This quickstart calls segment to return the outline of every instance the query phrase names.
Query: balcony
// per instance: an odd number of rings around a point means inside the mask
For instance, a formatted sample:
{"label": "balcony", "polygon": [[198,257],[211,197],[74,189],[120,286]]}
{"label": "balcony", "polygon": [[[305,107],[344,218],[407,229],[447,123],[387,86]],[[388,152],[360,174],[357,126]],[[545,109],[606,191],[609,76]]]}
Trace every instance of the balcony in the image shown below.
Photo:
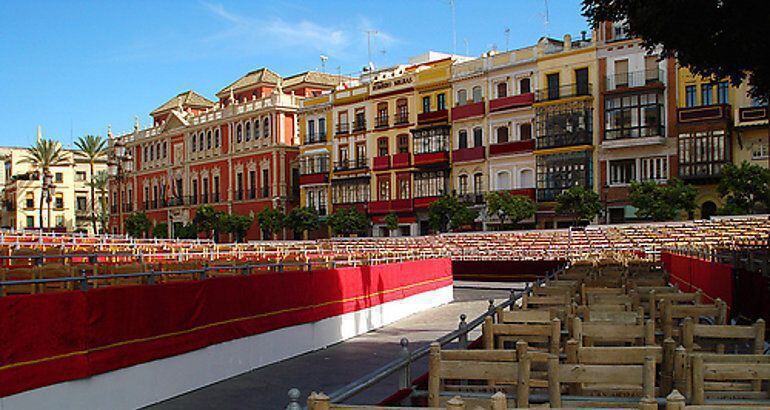
{"label": "balcony", "polygon": [[664,79],[664,71],[657,69],[650,70],[647,70],[614,74],[605,77],[606,91],[623,90],[631,88],[646,87],[662,87]]}
{"label": "balcony", "polygon": [[472,205],[480,205],[485,204],[484,195],[480,193],[475,193],[473,194],[460,194],[459,197],[460,201]]}
{"label": "balcony", "polygon": [[713,105],[677,108],[677,119],[680,124],[693,123],[708,121],[726,121],[730,119],[730,105],[724,104],[720,104],[718,105]]}
{"label": "balcony", "polygon": [[333,211],[340,209],[354,209],[359,212],[365,214],[367,213],[370,202],[352,202],[348,203],[333,203]]}
{"label": "balcony", "polygon": [[449,163],[449,152],[445,151],[439,151],[437,152],[423,153],[414,155],[414,165],[418,166],[421,165],[432,165],[445,163]]}
{"label": "balcony", "polygon": [[300,185],[307,185],[327,183],[329,180],[329,176],[327,171],[323,173],[319,173],[300,175],[299,182]]}
{"label": "balcony", "polygon": [[375,128],[377,129],[381,129],[388,128],[389,126],[389,120],[387,114],[383,115],[385,116],[381,115],[375,117]]}
{"label": "balcony", "polygon": [[663,126],[641,126],[621,129],[605,130],[604,140],[602,141],[601,146],[608,149],[665,144],[666,139]]}
{"label": "balcony", "polygon": [[404,125],[409,124],[409,116],[408,112],[402,112],[394,115],[394,126]]}
{"label": "balcony", "polygon": [[513,189],[508,191],[513,195],[526,197],[534,201],[536,200],[536,189],[534,188],[521,188],[517,189]]}
{"label": "balcony", "polygon": [[323,143],[327,142],[326,135],[325,133],[321,133],[317,134],[314,133],[310,134],[306,134],[304,140],[304,144],[307,145],[319,143]]}
{"label": "balcony", "polygon": [[680,163],[678,166],[679,177],[684,181],[695,184],[707,184],[716,182],[720,179],[722,168],[730,162],[726,161],[713,161],[715,162],[691,163]]}
{"label": "balcony", "polygon": [[366,123],[365,119],[358,119],[352,123],[352,131],[355,132],[362,132],[366,131]]}
{"label": "balcony", "polygon": [[336,127],[336,135],[342,135],[349,134],[350,130],[349,124],[347,123],[338,123]]}
{"label": "balcony", "polygon": [[743,107],[739,108],[739,122],[750,122],[768,120],[768,106],[758,106],[756,107]]}
{"label": "balcony", "polygon": [[432,196],[428,197],[424,197],[414,198],[414,209],[424,209],[429,207],[432,203],[437,201],[440,197],[441,196]]}
{"label": "balcony", "polygon": [[384,200],[380,201],[373,201],[369,203],[368,209],[370,214],[384,214],[389,212],[390,209],[389,202],[390,201]]}
{"label": "balcony", "polygon": [[538,137],[536,141],[536,145],[537,149],[546,149],[570,146],[587,145],[592,145],[592,131],[583,129],[566,133],[556,134],[551,134]]}
{"label": "balcony", "polygon": [[528,139],[530,140],[513,141],[502,143],[494,144],[490,145],[490,156],[506,155],[522,153],[529,152],[533,151],[535,144],[535,139]]}
{"label": "balcony", "polygon": [[345,171],[362,170],[367,169],[368,167],[367,163],[365,158],[359,158],[361,159],[342,160],[334,163],[334,171],[337,172]]}
{"label": "balcony", "polygon": [[537,102],[553,101],[566,98],[586,96],[591,96],[592,88],[592,84],[569,84],[558,87],[542,89],[537,91],[535,98]]}
{"label": "balcony", "polygon": [[411,212],[414,208],[412,199],[395,199],[390,201],[390,211],[395,212]]}
{"label": "balcony", "polygon": [[534,93],[526,93],[522,94],[499,98],[490,100],[489,105],[489,111],[493,112],[505,110],[530,106],[534,103]]}
{"label": "balcony", "polygon": [[386,170],[390,168],[390,156],[386,155],[385,156],[381,156],[375,157],[373,159],[373,167],[372,165],[373,170]]}
{"label": "balcony", "polygon": [[422,124],[442,122],[446,122],[448,119],[448,109],[439,110],[435,111],[419,113],[417,119],[418,123]]}
{"label": "balcony", "polygon": [[466,148],[457,149],[452,152],[452,161],[455,163],[472,161],[479,160],[483,160],[485,157],[485,149],[482,145],[478,147]]}
{"label": "balcony", "polygon": [[410,155],[409,151],[404,153],[398,153],[392,155],[392,163],[391,168],[405,168],[411,166]]}
{"label": "balcony", "polygon": [[475,103],[469,103],[462,105],[458,105],[453,108],[451,114],[452,121],[455,121],[473,117],[482,116],[485,114],[485,108],[484,101],[480,101]]}

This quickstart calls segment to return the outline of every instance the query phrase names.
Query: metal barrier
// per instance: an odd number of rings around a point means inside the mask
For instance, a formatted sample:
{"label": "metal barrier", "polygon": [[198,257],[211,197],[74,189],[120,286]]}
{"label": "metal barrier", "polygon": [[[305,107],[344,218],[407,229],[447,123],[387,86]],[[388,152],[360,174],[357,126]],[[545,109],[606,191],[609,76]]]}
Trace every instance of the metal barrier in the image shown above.
{"label": "metal barrier", "polygon": [[[404,337],[400,342],[402,349],[398,358],[353,381],[328,395],[331,403],[339,403],[352,397],[372,386],[393,374],[399,371],[399,389],[409,388],[411,381],[411,364],[427,355],[430,350],[430,343],[412,352],[408,351],[408,340]],[[461,315],[458,329],[444,335],[434,341],[443,346],[457,339],[460,348],[468,348],[468,333],[482,324],[487,317],[494,316],[496,309],[500,308],[504,309],[513,305],[525,294],[530,293],[534,287],[539,287],[547,281],[558,277],[558,275],[566,270],[568,264],[550,271],[547,275],[528,285],[522,291],[511,290],[509,298],[496,306],[493,299],[489,300],[487,311],[466,324],[466,315]],[[286,409],[297,409],[301,408],[298,400],[300,396],[299,391],[293,388],[289,392],[290,402]]]}

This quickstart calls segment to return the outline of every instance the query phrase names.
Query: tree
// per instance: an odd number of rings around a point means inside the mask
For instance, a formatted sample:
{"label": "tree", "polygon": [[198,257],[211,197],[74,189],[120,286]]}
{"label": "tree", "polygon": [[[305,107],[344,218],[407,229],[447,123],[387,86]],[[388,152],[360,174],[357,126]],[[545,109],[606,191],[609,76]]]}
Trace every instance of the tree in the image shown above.
{"label": "tree", "polygon": [[388,213],[383,219],[383,221],[385,224],[385,228],[389,231],[393,231],[399,229],[399,219],[397,214],[393,212]]}
{"label": "tree", "polygon": [[252,225],[255,219],[247,215],[231,214],[223,214],[221,217],[222,230],[225,232],[232,233],[234,237],[235,242],[241,242],[248,230]]}
{"label": "tree", "polygon": [[557,203],[555,209],[556,213],[562,215],[573,215],[575,224],[581,221],[590,221],[601,214],[602,210],[602,206],[598,194],[581,186],[574,186],[560,193],[556,199]]}
{"label": "tree", "polygon": [[370,225],[369,219],[363,214],[352,208],[342,208],[337,210],[327,218],[327,222],[332,229],[335,235],[340,235],[363,234],[367,231]]}
{"label": "tree", "polygon": [[259,227],[264,231],[266,231],[270,238],[274,239],[274,235],[284,227],[285,215],[279,210],[272,208],[265,208],[255,216]]}
{"label": "tree", "polygon": [[128,216],[125,221],[125,228],[127,233],[131,236],[136,238],[140,238],[149,233],[152,228],[152,223],[144,212],[137,212]]}
{"label": "tree", "polygon": [[198,232],[205,232],[216,242],[218,241],[219,233],[222,229],[222,221],[224,213],[215,209],[209,205],[199,206],[193,219],[194,224],[198,227]]}
{"label": "tree", "polygon": [[[87,160],[90,168],[90,175],[93,180],[96,177],[95,172],[95,163],[107,155],[107,140],[99,136],[87,135],[79,138],[75,141],[75,145],[78,149],[77,154]],[[97,223],[97,217],[95,187],[91,184],[90,189],[91,211],[91,217],[93,225],[94,234],[98,232]]]}
{"label": "tree", "polygon": [[43,210],[44,198],[48,205],[48,221],[50,226],[51,215],[50,214],[50,206],[52,199],[52,189],[53,189],[51,169],[53,167],[64,165],[68,162],[60,143],[56,141],[47,139],[38,139],[32,147],[27,148],[25,157],[20,161],[31,164],[32,168],[39,171],[41,182],[41,191],[39,217],[40,227],[43,228]]}
{"label": "tree", "polygon": [[444,195],[429,205],[428,210],[428,224],[435,232],[447,232],[451,230],[455,230],[465,225],[472,224],[478,216],[478,211],[469,207],[467,204],[461,201],[454,195]]}
{"label": "tree", "polygon": [[304,236],[308,231],[315,230],[320,228],[320,219],[317,211],[311,207],[296,207],[291,210],[286,217],[285,224],[286,226],[294,231],[295,235],[299,233]]}
{"label": "tree", "polygon": [[168,237],[168,224],[164,222],[160,222],[155,225],[152,229],[152,237],[160,239],[164,239]]}
{"label": "tree", "polygon": [[756,52],[766,48],[767,40],[770,35],[770,25],[767,25],[766,0],[691,0],[687,1],[611,0],[583,0],[583,13],[594,27],[605,21],[627,21],[630,35],[641,38],[648,51],[660,46],[663,57],[676,57],[679,63],[694,73],[704,77],[727,78],[735,85],[740,85],[744,79],[748,79],[752,96],[766,101],[770,91],[770,60],[757,57]]}
{"label": "tree", "polygon": [[637,208],[636,215],[640,218],[651,219],[655,221],[667,221],[674,220],[679,215],[681,211],[692,211],[695,206],[694,199],[697,194],[697,190],[690,185],[684,184],[681,180],[675,179],[666,184],[660,184],[653,181],[637,182],[636,181],[631,184],[629,194],[629,199],[632,205]]}
{"label": "tree", "polygon": [[515,195],[508,191],[492,191],[485,195],[487,211],[488,215],[496,215],[500,221],[501,226],[505,224],[506,220],[510,220],[513,225],[523,220],[532,217],[536,211],[536,205],[531,199],[519,195]]}
{"label": "tree", "polygon": [[184,224],[177,222],[174,225],[174,237],[181,239],[193,239],[197,238],[198,230],[196,226],[192,223]]}
{"label": "tree", "polygon": [[109,212],[107,208],[107,191],[109,183],[109,176],[107,172],[102,170],[96,173],[92,179],[88,184],[91,189],[99,193],[98,204],[99,202],[99,208],[96,212],[96,217],[101,226],[102,232],[107,232],[107,224],[109,220]]}
{"label": "tree", "polygon": [[720,181],[716,189],[725,200],[726,206],[719,212],[725,214],[751,214],[766,211],[770,206],[770,170],[758,165],[754,165],[744,161],[738,166],[729,163],[722,168]]}

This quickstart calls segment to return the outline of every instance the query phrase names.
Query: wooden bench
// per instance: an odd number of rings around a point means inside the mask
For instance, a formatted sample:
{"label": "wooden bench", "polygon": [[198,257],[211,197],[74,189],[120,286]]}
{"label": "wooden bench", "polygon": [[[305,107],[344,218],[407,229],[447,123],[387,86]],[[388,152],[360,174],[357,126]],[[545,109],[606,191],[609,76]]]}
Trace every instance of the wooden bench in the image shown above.
{"label": "wooden bench", "polygon": [[654,327],[651,321],[647,320],[644,324],[622,324],[602,322],[583,322],[578,316],[573,319],[572,333],[571,337],[579,342],[579,346],[594,346],[597,342],[601,345],[622,345],[631,344],[639,346],[642,345],[655,345]]}
{"label": "wooden bench", "polygon": [[675,328],[675,321],[689,317],[697,321],[704,318],[713,320],[713,324],[722,325],[726,324],[727,314],[727,308],[726,303],[718,299],[712,304],[698,304],[690,305],[674,304],[672,300],[666,299],[663,306],[663,312],[661,318],[661,325],[665,338],[673,337],[677,340],[680,336],[680,332],[678,327]]}
{"label": "wooden bench", "polygon": [[556,313],[552,310],[538,310],[532,309],[528,310],[520,309],[513,309],[507,310],[498,307],[496,310],[496,323],[505,324],[550,324],[552,320],[556,318]]}
{"label": "wooden bench", "polygon": [[[689,353],[693,353],[697,350],[725,354],[725,344],[737,344],[744,343],[750,346],[750,350],[742,352],[733,352],[740,353],[763,354],[764,350],[765,336],[765,324],[764,320],[760,319],[750,326],[724,325],[711,325],[695,323],[692,318],[686,317],[683,322],[681,331],[682,337],[682,344]],[[708,347],[712,348],[710,351]]]}
{"label": "wooden bench", "polygon": [[482,344],[485,349],[501,349],[505,348],[506,342],[514,342],[523,341],[531,345],[541,345],[543,349],[553,354],[559,354],[561,341],[561,321],[557,318],[552,319],[549,323],[494,323],[491,317],[487,317],[482,326]]}
{"label": "wooden bench", "polygon": [[[736,360],[736,355],[724,355],[716,361],[714,356],[708,358],[696,353],[692,358],[692,402],[696,405],[706,404],[706,399],[725,400],[743,399],[754,401],[754,404],[770,407],[770,403],[767,399],[769,393],[752,389],[752,391],[740,391],[734,388],[736,382],[749,382],[753,386],[761,388],[761,383],[770,379],[770,365],[764,355],[746,355],[740,360]],[[752,358],[750,356],[764,356]]]}

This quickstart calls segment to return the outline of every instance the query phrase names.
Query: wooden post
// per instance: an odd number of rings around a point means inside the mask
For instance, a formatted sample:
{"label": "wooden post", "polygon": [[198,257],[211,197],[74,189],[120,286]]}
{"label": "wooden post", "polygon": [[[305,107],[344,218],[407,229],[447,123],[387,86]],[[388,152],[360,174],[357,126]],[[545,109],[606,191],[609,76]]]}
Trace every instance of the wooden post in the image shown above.
{"label": "wooden post", "polygon": [[440,360],[441,348],[439,342],[433,342],[430,346],[429,362],[428,399],[428,407],[439,407],[440,379],[440,366],[441,358]]}
{"label": "wooden post", "polygon": [[703,357],[699,355],[693,355],[691,359],[692,363],[692,398],[693,404],[698,405],[704,404],[705,398],[704,373],[703,370]]}
{"label": "wooden post", "polygon": [[685,398],[678,390],[673,390],[666,398],[666,405],[665,410],[685,410]]}
{"label": "wooden post", "polygon": [[641,410],[658,410],[658,405],[656,399],[652,397],[648,397],[644,396],[640,401],[639,408]]}
{"label": "wooden post", "polygon": [[491,396],[491,410],[507,410],[507,397],[502,391],[498,391],[498,392]]}
{"label": "wooden post", "polygon": [[559,365],[559,357],[554,355],[549,355],[547,360],[548,372],[548,386],[550,406],[552,408],[557,408],[562,406],[560,388]]}
{"label": "wooden post", "polygon": [[323,393],[312,392],[308,398],[307,404],[308,410],[330,410],[330,398]]}
{"label": "wooden post", "polygon": [[674,356],[674,367],[673,372],[674,380],[674,389],[685,393],[689,395],[689,390],[687,386],[687,366],[686,362],[687,356],[686,349],[682,346],[680,346],[675,349]]}
{"label": "wooden post", "polygon": [[656,345],[655,338],[655,332],[654,323],[650,320],[648,319],[645,323],[645,345],[649,346],[653,346]]}
{"label": "wooden post", "polygon": [[482,325],[482,342],[484,350],[492,350],[495,348],[494,343],[494,338],[493,327],[494,325],[491,317],[487,317]]}
{"label": "wooden post", "polygon": [[550,352],[552,354],[558,355],[560,353],[561,327],[561,322],[559,318],[554,318],[551,322]]}
{"label": "wooden post", "polygon": [[649,317],[651,321],[652,319],[653,324],[655,324],[657,320],[657,313],[656,294],[655,290],[651,290],[649,293]]}
{"label": "wooden post", "polygon": [[449,400],[447,402],[446,410],[465,410],[465,404],[462,398],[458,395],[453,397]]}
{"label": "wooden post", "polygon": [[660,385],[663,394],[668,394],[673,388],[674,359],[676,344],[674,340],[670,338],[663,340],[663,353],[661,377]]}
{"label": "wooden post", "polygon": [[697,304],[702,304],[702,292],[700,289],[695,292],[696,294],[694,303]]}
{"label": "wooden post", "polygon": [[715,302],[716,304],[719,308],[719,314],[717,318],[717,325],[726,325],[727,323],[727,303],[720,299],[722,298],[717,298]]}
{"label": "wooden post", "polygon": [[681,337],[681,341],[683,346],[688,352],[692,353],[694,348],[694,326],[693,319],[689,317],[685,317],[683,321]]}
{"label": "wooden post", "polygon": [[661,319],[664,336],[664,340],[667,338],[671,338],[673,334],[673,330],[672,328],[673,324],[672,313],[672,305],[671,301],[666,299],[663,303],[663,314]]}
{"label": "wooden post", "polygon": [[578,342],[578,346],[583,346],[582,326],[582,322],[580,318],[576,316],[573,320],[573,339],[574,339]]}
{"label": "wooden post", "polygon": [[516,406],[520,408],[529,408],[529,384],[530,378],[531,360],[528,353],[528,346],[526,342],[522,341],[518,341],[516,344],[517,357],[518,363]]}
{"label": "wooden post", "polygon": [[[578,355],[579,345],[578,341],[574,339],[570,339],[565,343],[566,362],[575,364],[579,363],[579,359]],[[582,384],[577,383],[569,385],[569,393],[572,395],[580,395],[582,392]]]}
{"label": "wooden post", "polygon": [[764,350],[765,334],[765,321],[762,319],[758,319],[753,325],[755,332],[755,337],[753,353],[759,355],[763,354]]}
{"label": "wooden post", "polygon": [[643,391],[644,397],[655,399],[655,358],[652,356],[645,357],[643,372]]}

